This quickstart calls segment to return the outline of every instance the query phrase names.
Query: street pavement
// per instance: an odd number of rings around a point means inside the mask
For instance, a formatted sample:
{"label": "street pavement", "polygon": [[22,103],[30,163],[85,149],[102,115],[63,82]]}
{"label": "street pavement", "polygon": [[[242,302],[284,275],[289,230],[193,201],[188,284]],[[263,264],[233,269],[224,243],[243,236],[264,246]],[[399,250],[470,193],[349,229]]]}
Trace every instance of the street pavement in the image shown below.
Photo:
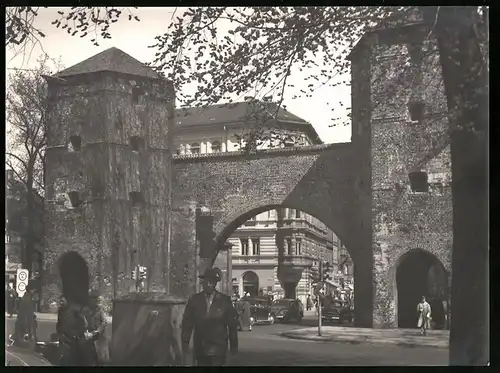
{"label": "street pavement", "polygon": [[[405,347],[388,344],[378,344],[364,343],[356,344],[292,339],[284,338],[281,333],[297,331],[304,329],[304,321],[302,325],[290,324],[256,325],[251,332],[239,332],[239,339],[240,350],[237,355],[228,359],[228,365],[237,366],[306,366],[310,365],[321,366],[380,366],[395,365],[399,366],[448,365],[448,350],[444,348],[426,347]],[[49,341],[50,334],[55,332],[56,320],[54,316],[39,316],[37,336],[40,341]],[[15,320],[6,318],[6,335],[13,333]],[[306,317],[305,324],[313,322],[311,317]],[[111,325],[107,329],[107,334],[111,338]]]}

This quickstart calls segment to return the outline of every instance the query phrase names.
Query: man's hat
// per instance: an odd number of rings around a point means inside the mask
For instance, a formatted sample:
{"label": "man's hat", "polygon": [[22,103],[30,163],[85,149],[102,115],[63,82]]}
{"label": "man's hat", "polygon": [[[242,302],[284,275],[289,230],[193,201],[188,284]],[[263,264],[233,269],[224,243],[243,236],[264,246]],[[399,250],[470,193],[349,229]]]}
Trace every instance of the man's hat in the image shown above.
{"label": "man's hat", "polygon": [[217,282],[221,281],[221,272],[219,268],[215,267],[216,268],[209,268],[203,273],[205,274],[200,275],[199,278],[204,279],[212,279],[216,281]]}

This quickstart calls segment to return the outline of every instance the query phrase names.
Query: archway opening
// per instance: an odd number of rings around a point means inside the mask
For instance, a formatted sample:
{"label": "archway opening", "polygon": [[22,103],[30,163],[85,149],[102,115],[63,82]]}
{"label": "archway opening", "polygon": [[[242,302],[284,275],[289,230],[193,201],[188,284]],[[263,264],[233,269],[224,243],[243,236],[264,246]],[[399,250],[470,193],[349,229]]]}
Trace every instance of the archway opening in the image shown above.
{"label": "archway opening", "polygon": [[[222,291],[242,296],[248,292],[275,300],[283,298],[301,300],[305,305],[309,294],[313,299],[317,297],[316,290],[319,280],[319,262],[329,263],[328,270],[324,271],[329,275],[328,283],[323,286],[322,294],[341,297],[347,301],[354,301],[354,263],[343,242],[327,224],[306,212],[288,205],[265,205],[248,211],[228,221],[217,238],[217,246],[220,247],[228,241],[233,246],[229,253],[221,251],[214,261],[213,266],[231,273],[229,284],[221,286]],[[244,276],[250,272],[255,273],[259,281],[250,281]]]}
{"label": "archway opening", "polygon": [[88,294],[90,282],[88,265],[81,255],[74,251],[70,251],[61,255],[59,260],[58,267],[62,285],[62,294],[68,301],[80,304],[86,304],[88,299]]}
{"label": "archway opening", "polygon": [[259,292],[259,280],[258,275],[254,272],[252,271],[248,271],[244,273],[243,278],[243,290],[244,294],[248,294],[247,293],[251,296],[257,296]]}
{"label": "archway opening", "polygon": [[397,268],[396,274],[397,296],[397,311],[398,327],[403,328],[416,328],[418,320],[417,305],[424,295],[431,306],[433,328],[440,329],[446,328],[446,312],[448,300],[448,291],[447,286],[448,280],[448,276],[441,262],[433,255],[423,250],[416,249],[411,251],[404,256]]}

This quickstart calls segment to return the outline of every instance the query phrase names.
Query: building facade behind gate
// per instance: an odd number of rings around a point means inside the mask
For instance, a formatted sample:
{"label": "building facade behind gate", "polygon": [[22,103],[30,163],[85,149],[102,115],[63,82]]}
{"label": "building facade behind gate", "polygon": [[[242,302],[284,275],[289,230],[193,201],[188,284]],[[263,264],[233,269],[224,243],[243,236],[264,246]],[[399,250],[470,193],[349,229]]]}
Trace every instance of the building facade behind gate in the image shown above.
{"label": "building facade behind gate", "polygon": [[[173,156],[173,173],[170,179],[171,125],[169,114],[173,108],[172,92],[167,82],[131,72],[110,72],[111,67],[89,71],[70,71],[63,82],[50,82],[53,101],[47,158],[48,230],[47,234],[45,302],[49,303],[57,297],[57,258],[67,250],[78,251],[87,261],[96,286],[102,288],[107,299],[130,290],[125,284],[133,263],[151,267],[148,282],[151,291],[164,291],[167,285],[173,294],[185,296],[195,291],[196,245],[194,231],[194,209],[202,205],[213,212],[217,245],[223,244],[236,227],[258,212],[283,207],[299,209],[323,221],[344,243],[354,262],[355,302],[356,323],[361,326],[390,327],[412,323],[420,296],[427,295],[448,306],[452,235],[449,143],[444,95],[436,57],[427,47],[432,45],[424,26],[414,25],[366,35],[352,53],[352,143],[264,151],[249,155],[241,152]],[[172,216],[170,247],[167,238],[168,216]],[[162,83],[171,96],[156,95]],[[200,267],[212,265],[213,259],[200,262]],[[141,90],[137,91],[136,83],[144,81]],[[173,191],[171,205],[169,199],[170,184]],[[281,276],[296,276],[284,271]]]}

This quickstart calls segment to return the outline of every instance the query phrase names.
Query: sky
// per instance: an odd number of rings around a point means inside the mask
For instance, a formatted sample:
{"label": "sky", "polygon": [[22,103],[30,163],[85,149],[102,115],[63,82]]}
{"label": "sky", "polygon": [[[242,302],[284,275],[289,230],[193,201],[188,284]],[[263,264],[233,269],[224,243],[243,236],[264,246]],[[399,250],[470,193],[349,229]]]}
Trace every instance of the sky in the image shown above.
{"label": "sky", "polygon": [[[73,37],[63,30],[57,28],[50,23],[58,17],[57,11],[62,8],[39,8],[39,14],[35,21],[35,26],[47,36],[41,39],[41,45],[37,45],[26,53],[16,53],[12,50],[6,50],[6,63],[7,69],[19,68],[28,69],[35,67],[39,56],[43,53],[47,53],[51,58],[59,59],[64,67],[70,67],[111,47],[116,47],[142,62],[152,62],[156,50],[147,46],[155,44],[154,36],[165,33],[170,22],[175,8],[161,7],[141,7],[132,11],[140,18],[140,22],[128,21],[126,15],[121,17],[119,21],[110,27],[111,39],[99,40],[99,46],[95,46],[90,42],[90,38]],[[346,108],[351,106],[350,86],[343,84],[333,87],[325,86],[316,90],[309,98],[291,99],[301,87],[306,87],[309,82],[304,82],[304,75],[297,70],[292,72],[289,83],[296,86],[295,91],[291,89],[286,91],[283,104],[287,106],[287,110],[311,123],[321,138],[326,143],[349,142],[351,137],[351,126],[340,124],[332,127],[331,117],[346,118],[347,114]],[[350,74],[337,76],[336,81],[350,81]],[[220,28],[224,31],[225,25],[220,23]],[[178,9],[176,16],[182,14]]]}

